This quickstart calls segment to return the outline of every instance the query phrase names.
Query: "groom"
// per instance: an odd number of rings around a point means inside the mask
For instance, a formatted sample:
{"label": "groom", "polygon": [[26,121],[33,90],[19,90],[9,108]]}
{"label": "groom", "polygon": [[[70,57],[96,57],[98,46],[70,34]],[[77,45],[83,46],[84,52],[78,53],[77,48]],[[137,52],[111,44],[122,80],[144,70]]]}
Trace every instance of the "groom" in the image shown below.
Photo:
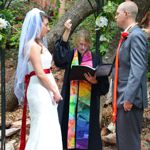
{"label": "groom", "polygon": [[126,37],[123,41],[119,50],[120,50],[118,56],[119,56],[118,61],[118,72],[115,64],[115,69],[113,74],[114,80],[117,74],[118,75],[118,79],[117,83],[118,85],[116,89],[117,93],[113,93],[117,95],[117,105],[114,107],[117,107],[116,129],[117,145],[118,150],[140,150],[141,148],[140,140],[141,126],[143,115],[143,110],[147,105],[147,87],[146,83],[147,79],[146,77],[147,67],[147,56],[148,48],[147,39],[145,35],[142,31],[137,25],[135,21],[138,11],[138,7],[133,1],[127,1],[120,4],[116,12],[116,21],[118,26],[126,32],[127,32]]}

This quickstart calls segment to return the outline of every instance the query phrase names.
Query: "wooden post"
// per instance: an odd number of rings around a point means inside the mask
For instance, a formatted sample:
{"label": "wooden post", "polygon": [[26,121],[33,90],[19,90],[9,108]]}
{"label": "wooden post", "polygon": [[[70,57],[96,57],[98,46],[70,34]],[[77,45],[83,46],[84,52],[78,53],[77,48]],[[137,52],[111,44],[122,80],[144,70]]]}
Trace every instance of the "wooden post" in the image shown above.
{"label": "wooden post", "polygon": [[[0,53],[1,69],[1,150],[5,150],[5,139],[6,141],[5,136],[5,132],[6,124],[5,119],[6,121],[6,114],[5,116],[6,110],[6,104],[5,89],[5,52],[2,47],[1,45],[3,44],[1,42],[0,47]],[[0,0],[1,5],[0,6],[1,11],[3,8],[4,10],[4,0]]]}
{"label": "wooden post", "polygon": [[5,89],[5,49],[4,51],[2,47],[0,47],[0,52],[1,68],[1,150],[5,150],[5,139],[6,141],[5,136],[5,135],[6,121],[5,123],[6,117],[6,104]]}

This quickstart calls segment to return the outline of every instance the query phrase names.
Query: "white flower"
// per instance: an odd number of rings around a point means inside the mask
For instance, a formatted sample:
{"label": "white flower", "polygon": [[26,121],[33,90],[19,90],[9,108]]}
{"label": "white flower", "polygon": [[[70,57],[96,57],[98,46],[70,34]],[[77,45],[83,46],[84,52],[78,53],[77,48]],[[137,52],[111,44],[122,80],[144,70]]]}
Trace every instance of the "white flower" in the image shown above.
{"label": "white flower", "polygon": [[99,40],[102,41],[110,41],[103,35],[101,35]]}
{"label": "white flower", "polygon": [[96,25],[99,27],[103,27],[108,25],[108,19],[106,17],[100,16],[101,17],[97,17],[96,21]]}
{"label": "white flower", "polygon": [[0,31],[2,29],[6,29],[6,28],[8,24],[8,22],[4,19],[0,18]]}

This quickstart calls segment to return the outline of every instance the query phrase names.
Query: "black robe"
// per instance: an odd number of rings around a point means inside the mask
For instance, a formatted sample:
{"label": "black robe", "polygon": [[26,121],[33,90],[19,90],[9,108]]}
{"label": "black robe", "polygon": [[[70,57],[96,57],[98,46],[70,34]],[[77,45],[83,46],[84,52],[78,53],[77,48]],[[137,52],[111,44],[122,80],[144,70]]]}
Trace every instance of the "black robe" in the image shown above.
{"label": "black robe", "polygon": [[[69,105],[70,89],[70,85],[69,76],[70,68],[73,57],[73,51],[70,50],[69,43],[67,42],[65,42],[60,39],[56,41],[55,45],[54,56],[53,54],[55,65],[60,68],[65,69],[65,72],[63,85],[61,95],[62,93],[63,101],[60,102],[58,106],[58,114],[61,127],[63,144],[64,149],[67,149],[67,137],[68,125]],[[100,133],[99,115],[100,101],[100,95],[104,95],[108,92],[109,86],[108,78],[106,77],[102,77],[97,79],[98,81],[98,83],[94,85],[92,85],[91,97],[90,114],[89,133],[89,146],[88,150],[102,150],[101,136]],[[100,57],[92,53],[93,67],[95,67],[100,64],[101,64],[101,60]]]}

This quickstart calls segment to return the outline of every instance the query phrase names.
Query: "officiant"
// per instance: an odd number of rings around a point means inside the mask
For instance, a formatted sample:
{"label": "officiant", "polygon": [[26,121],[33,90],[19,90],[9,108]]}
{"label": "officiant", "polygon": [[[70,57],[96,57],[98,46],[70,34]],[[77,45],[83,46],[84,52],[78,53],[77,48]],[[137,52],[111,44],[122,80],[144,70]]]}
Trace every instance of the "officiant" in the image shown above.
{"label": "officiant", "polygon": [[74,49],[71,51],[68,40],[71,31],[72,23],[69,18],[64,24],[65,30],[62,36],[55,42],[54,59],[55,65],[60,68],[65,69],[64,81],[61,94],[62,92],[63,100],[58,105],[58,110],[59,118],[61,126],[62,134],[63,145],[64,149],[79,150],[77,149],[96,150],[102,150],[102,146],[99,120],[100,98],[101,95],[105,95],[108,91],[109,87],[108,77],[101,77],[97,78],[88,73],[85,73],[86,80],[69,80],[70,71],[73,65],[84,65],[95,68],[102,63],[99,55],[97,55],[90,51],[91,43],[90,33],[86,30],[80,30],[75,34],[74,39]]}

